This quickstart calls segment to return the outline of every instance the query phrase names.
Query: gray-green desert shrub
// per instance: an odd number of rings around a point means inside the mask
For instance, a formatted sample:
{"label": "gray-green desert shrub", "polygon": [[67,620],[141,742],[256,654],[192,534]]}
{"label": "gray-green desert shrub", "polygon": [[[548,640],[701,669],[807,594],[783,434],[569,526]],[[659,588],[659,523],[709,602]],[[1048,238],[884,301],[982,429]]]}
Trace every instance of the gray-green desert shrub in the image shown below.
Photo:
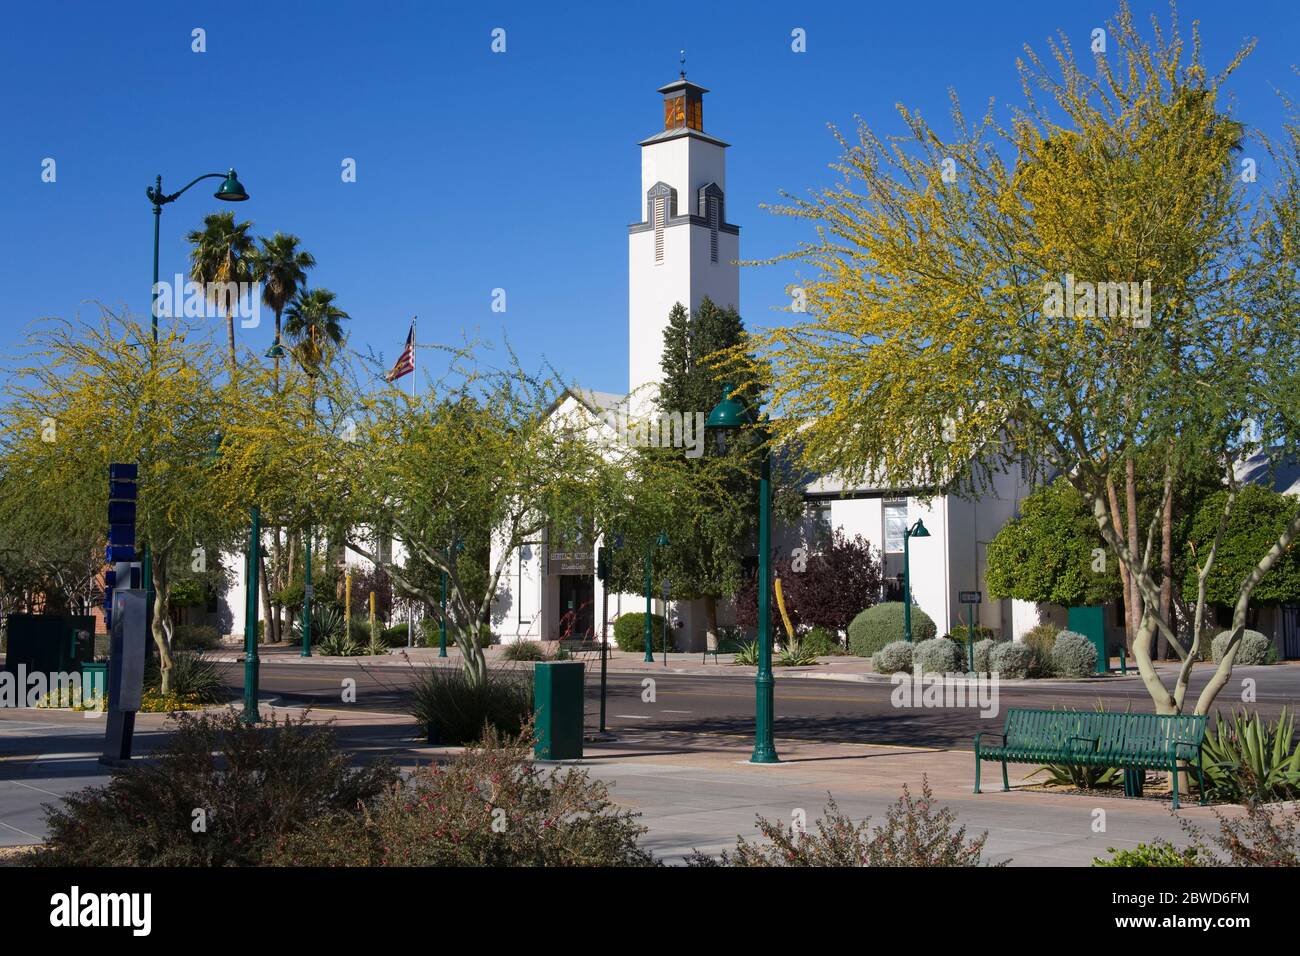
{"label": "gray-green desert shrub", "polygon": [[991,671],[1006,679],[1021,679],[1028,676],[1033,657],[1033,650],[1019,642],[1009,642],[999,644],[991,650],[989,657]]}
{"label": "gray-green desert shrub", "polygon": [[953,673],[960,669],[961,654],[958,645],[949,638],[932,638],[915,644],[913,655],[913,669],[916,674],[936,673],[941,674]]}
{"label": "gray-green desert shrub", "polygon": [[[887,644],[902,639],[904,634],[904,605],[900,602],[886,602],[869,608],[861,612],[854,618],[849,627],[849,649],[854,656],[872,657]],[[917,606],[913,605],[911,612],[912,640],[918,642],[934,638],[938,631],[933,620]]]}
{"label": "gray-green desert shrub", "polygon": [[974,666],[977,673],[988,673],[992,669],[990,661],[991,651],[1001,642],[991,639],[984,639],[976,642],[974,649]]}
{"label": "gray-green desert shrub", "polygon": [[876,653],[873,659],[873,667],[877,673],[888,674],[899,672],[910,672],[913,660],[914,645],[902,640],[889,643]]}
{"label": "gray-green desert shrub", "polygon": [[[1269,663],[1269,653],[1272,643],[1264,634],[1253,630],[1244,630],[1234,660],[1234,665],[1260,665]],[[1212,654],[1214,663],[1220,663],[1227,651],[1228,644],[1232,631],[1220,632],[1212,641]]]}
{"label": "gray-green desert shrub", "polygon": [[1060,677],[1084,677],[1096,673],[1097,657],[1096,647],[1086,636],[1066,629],[1057,635],[1052,652],[1052,661],[1053,673]]}

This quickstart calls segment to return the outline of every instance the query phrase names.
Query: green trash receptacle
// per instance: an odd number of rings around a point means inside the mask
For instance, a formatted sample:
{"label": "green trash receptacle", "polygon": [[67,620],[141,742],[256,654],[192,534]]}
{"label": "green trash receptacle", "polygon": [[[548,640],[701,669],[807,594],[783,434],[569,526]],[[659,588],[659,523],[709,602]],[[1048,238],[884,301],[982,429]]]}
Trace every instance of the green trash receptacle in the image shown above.
{"label": "green trash receptacle", "polygon": [[[82,699],[83,703],[88,704],[92,701],[107,697],[107,663],[91,663],[81,664],[81,679]],[[108,709],[106,700],[100,705],[102,709]]]}
{"label": "green trash receptacle", "polygon": [[584,681],[584,664],[580,662],[538,662],[535,666],[534,695],[535,729],[536,734],[535,755],[538,759],[549,760],[577,759],[583,757]]}

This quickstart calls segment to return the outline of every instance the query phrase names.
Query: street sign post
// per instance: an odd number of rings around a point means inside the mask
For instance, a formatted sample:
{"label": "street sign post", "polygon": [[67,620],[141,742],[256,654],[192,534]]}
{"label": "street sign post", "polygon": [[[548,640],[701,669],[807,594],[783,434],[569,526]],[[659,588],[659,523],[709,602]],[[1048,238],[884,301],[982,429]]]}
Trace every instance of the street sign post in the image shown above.
{"label": "street sign post", "polygon": [[959,596],[959,603],[966,604],[968,611],[968,629],[967,638],[969,670],[973,673],[975,669],[974,655],[975,631],[975,614],[976,608],[982,601],[982,591],[960,591]]}

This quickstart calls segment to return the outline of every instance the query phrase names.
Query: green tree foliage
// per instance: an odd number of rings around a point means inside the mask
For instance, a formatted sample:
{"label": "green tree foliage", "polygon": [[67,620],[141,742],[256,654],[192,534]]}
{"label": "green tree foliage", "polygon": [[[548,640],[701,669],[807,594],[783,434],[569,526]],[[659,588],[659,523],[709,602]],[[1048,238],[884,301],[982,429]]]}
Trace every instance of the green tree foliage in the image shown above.
{"label": "green tree foliage", "polygon": [[1022,501],[1020,516],[1006,523],[990,543],[987,552],[986,588],[992,598],[1014,598],[1069,607],[1104,603],[1121,597],[1118,562],[1103,540],[1095,520],[1082,495],[1062,478],[1037,489]]}
{"label": "green tree foliage", "polygon": [[[1248,485],[1241,488],[1216,552],[1215,562],[1206,580],[1206,600],[1212,604],[1231,605],[1235,602],[1240,584],[1294,518],[1297,506],[1293,498],[1257,485]],[[1222,490],[1207,497],[1193,519],[1186,543],[1187,564],[1183,585],[1185,590],[1195,594],[1197,570],[1214,541],[1229,492]],[[1264,605],[1300,601],[1300,550],[1292,546],[1259,581],[1253,593],[1253,600]]]}

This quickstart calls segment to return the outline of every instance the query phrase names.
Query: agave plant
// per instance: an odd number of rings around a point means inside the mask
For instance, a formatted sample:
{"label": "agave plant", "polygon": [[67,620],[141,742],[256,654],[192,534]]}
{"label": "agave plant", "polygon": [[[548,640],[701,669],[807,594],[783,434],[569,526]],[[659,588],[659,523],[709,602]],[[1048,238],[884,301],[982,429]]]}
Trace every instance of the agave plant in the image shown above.
{"label": "agave plant", "polygon": [[341,630],[331,635],[316,645],[317,652],[323,656],[360,656],[366,653],[367,647]]}
{"label": "agave plant", "polygon": [[1234,712],[1230,721],[1220,714],[1213,729],[1206,735],[1203,754],[1208,792],[1214,797],[1240,803],[1293,799],[1300,795],[1300,748],[1294,744],[1294,715],[1283,708],[1276,722],[1268,724],[1257,714],[1249,714],[1243,709]]}
{"label": "agave plant", "polygon": [[[311,617],[311,638],[314,645],[320,645],[343,631],[343,617],[341,613],[336,607],[326,604],[316,604],[312,606]],[[294,620],[294,632],[297,643],[301,643],[302,637],[302,620]]]}
{"label": "agave plant", "polygon": [[756,641],[743,641],[738,644],[733,660],[733,664],[744,665],[757,665],[759,653],[758,645]]}
{"label": "agave plant", "polygon": [[817,658],[815,654],[804,650],[801,643],[796,643],[791,647],[783,650],[775,662],[776,666],[808,666],[817,664]]}
{"label": "agave plant", "polygon": [[1086,766],[1053,763],[1044,765],[1029,775],[1032,777],[1041,774],[1046,774],[1045,784],[1049,786],[1066,787],[1088,790],[1119,785],[1122,781],[1122,768]]}

